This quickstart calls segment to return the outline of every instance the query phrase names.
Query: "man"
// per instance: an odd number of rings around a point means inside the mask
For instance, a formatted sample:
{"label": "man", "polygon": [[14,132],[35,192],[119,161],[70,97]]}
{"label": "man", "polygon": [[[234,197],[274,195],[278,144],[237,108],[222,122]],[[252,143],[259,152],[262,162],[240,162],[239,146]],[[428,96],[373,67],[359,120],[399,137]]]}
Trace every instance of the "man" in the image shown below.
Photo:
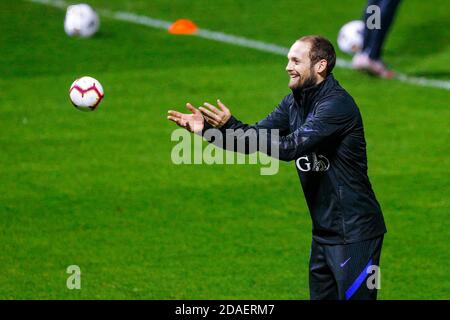
{"label": "man", "polygon": [[[376,269],[379,264],[383,236],[386,230],[381,210],[373,192],[367,174],[366,146],[361,116],[355,102],[333,77],[332,72],[336,58],[333,46],[327,39],[319,36],[305,36],[296,41],[289,50],[286,70],[289,76],[289,88],[292,90],[268,116],[254,125],[244,124],[231,115],[230,110],[218,99],[218,107],[208,103],[197,109],[190,104],[186,105],[193,114],[183,114],[176,111],[169,111],[168,119],[193,132],[204,134],[208,128],[218,128],[224,135],[225,139],[246,139],[253,134],[258,140],[257,149],[271,155],[274,145],[278,150],[278,159],[295,162],[313,223],[309,279],[311,299],[376,299],[376,289],[365,284],[369,271]],[[277,140],[267,131],[278,129],[281,135]],[[229,129],[242,129],[241,134],[230,136]],[[246,145],[245,152],[251,152],[251,146]]]}
{"label": "man", "polygon": [[[381,59],[382,53],[382,48],[388,32],[393,21],[397,9],[400,2],[400,0],[369,0],[364,15],[364,21],[366,25],[364,29],[364,39],[362,51],[354,55],[352,62],[354,67],[359,70],[366,71],[382,78],[391,78],[395,76],[395,73],[387,68]],[[369,29],[367,26],[367,22],[371,15],[371,11],[367,10],[372,6],[376,6],[380,8],[380,28]]]}

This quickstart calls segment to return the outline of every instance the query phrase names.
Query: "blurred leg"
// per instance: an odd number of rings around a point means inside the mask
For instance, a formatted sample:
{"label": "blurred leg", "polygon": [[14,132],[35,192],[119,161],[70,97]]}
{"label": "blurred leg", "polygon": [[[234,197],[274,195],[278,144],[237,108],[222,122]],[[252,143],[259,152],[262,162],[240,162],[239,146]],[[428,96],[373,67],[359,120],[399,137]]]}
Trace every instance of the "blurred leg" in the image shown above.
{"label": "blurred leg", "polygon": [[[381,21],[381,29],[371,29],[371,30],[366,27],[364,33],[364,39],[363,52],[368,55],[371,59],[376,60],[380,60],[383,44],[390,27],[391,26],[397,9],[400,2],[400,0],[368,0],[368,6],[372,5],[376,5],[380,7]],[[364,21],[366,22],[370,14],[365,13],[365,17]]]}
{"label": "blurred leg", "polygon": [[[365,26],[363,36],[364,38],[362,51],[363,53],[367,53],[369,52],[372,45],[373,37],[374,33],[366,27]],[[367,12],[367,8],[372,5],[380,6],[381,1],[383,0],[368,0],[367,5],[364,7],[363,18],[365,25],[370,15]]]}

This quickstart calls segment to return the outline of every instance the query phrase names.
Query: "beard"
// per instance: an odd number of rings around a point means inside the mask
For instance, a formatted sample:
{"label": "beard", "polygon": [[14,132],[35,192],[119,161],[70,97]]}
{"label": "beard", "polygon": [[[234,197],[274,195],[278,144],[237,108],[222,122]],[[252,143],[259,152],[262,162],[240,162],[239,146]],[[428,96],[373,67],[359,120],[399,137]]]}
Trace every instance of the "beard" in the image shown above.
{"label": "beard", "polygon": [[314,74],[313,70],[312,66],[309,71],[309,73],[308,77],[303,79],[303,82],[300,76],[300,78],[297,82],[293,84],[289,83],[289,85],[290,89],[294,90],[295,89],[304,89],[315,86],[317,84],[318,80],[318,78],[316,74]]}
{"label": "beard", "polygon": [[314,74],[310,73],[310,76],[304,80],[303,85],[302,83],[300,87],[303,89],[309,88],[315,86],[317,84],[318,80],[317,76]]}

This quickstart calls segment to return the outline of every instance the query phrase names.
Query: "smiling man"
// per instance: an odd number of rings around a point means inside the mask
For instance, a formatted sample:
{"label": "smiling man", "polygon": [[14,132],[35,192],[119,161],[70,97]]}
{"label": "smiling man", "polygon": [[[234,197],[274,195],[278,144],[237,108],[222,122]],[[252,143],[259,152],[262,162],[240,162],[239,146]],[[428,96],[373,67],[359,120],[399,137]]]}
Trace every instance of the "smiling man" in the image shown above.
{"label": "smiling man", "polygon": [[[199,110],[187,103],[187,107],[193,114],[185,114],[175,111],[169,111],[168,119],[189,130],[204,135],[209,128],[218,128],[226,139],[233,139],[235,144],[225,144],[228,149],[248,153],[258,150],[286,161],[294,161],[296,166],[313,224],[309,273],[310,299],[376,299],[379,280],[379,263],[382,243],[386,228],[380,207],[367,176],[366,144],[361,116],[358,108],[351,96],[341,87],[332,74],[336,59],[335,50],[328,40],[319,36],[306,36],[297,40],[289,50],[286,70],[289,76],[289,87],[291,91],[268,116],[253,125],[245,124],[233,117],[229,109],[218,100],[218,107],[206,102]],[[244,139],[245,149],[236,149],[237,143]],[[270,134],[273,129],[279,130],[280,136]],[[250,146],[248,141],[257,141],[257,147]],[[230,135],[231,131],[240,133]]]}

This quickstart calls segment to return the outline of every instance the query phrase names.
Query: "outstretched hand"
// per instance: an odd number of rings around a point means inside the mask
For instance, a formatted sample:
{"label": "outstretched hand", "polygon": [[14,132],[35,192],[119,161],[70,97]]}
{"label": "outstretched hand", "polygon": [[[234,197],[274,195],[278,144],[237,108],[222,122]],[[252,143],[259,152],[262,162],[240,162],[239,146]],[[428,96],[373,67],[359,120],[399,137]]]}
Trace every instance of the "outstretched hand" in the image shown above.
{"label": "outstretched hand", "polygon": [[231,117],[231,113],[229,109],[219,100],[217,100],[218,108],[213,105],[209,103],[205,102],[202,107],[199,107],[199,109],[204,116],[207,122],[213,126],[219,128],[223,126]]}
{"label": "outstretched hand", "polygon": [[204,119],[201,112],[189,103],[187,103],[186,106],[193,114],[186,114],[171,110],[168,111],[169,117],[168,115],[167,119],[173,121],[179,126],[186,129],[191,132],[201,132],[204,127]]}

